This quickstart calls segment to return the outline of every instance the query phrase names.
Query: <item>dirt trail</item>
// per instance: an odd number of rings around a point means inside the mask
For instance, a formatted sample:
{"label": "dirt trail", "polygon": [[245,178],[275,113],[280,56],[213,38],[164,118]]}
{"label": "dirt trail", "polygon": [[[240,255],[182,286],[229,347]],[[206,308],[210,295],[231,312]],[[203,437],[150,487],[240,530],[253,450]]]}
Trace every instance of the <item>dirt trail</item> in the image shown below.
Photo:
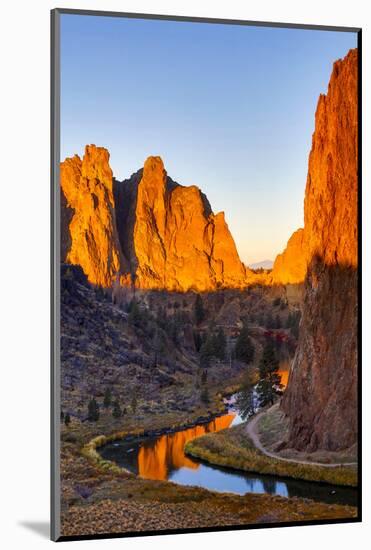
{"label": "dirt trail", "polygon": [[292,459],[283,457],[269,451],[263,446],[260,440],[259,436],[257,432],[257,423],[260,418],[267,412],[263,410],[251,419],[246,426],[246,431],[256,448],[260,451],[267,456],[278,460],[300,464],[319,466],[331,468],[335,467],[344,466],[354,466],[358,464],[357,462],[339,463],[332,463],[330,464],[318,462]]}

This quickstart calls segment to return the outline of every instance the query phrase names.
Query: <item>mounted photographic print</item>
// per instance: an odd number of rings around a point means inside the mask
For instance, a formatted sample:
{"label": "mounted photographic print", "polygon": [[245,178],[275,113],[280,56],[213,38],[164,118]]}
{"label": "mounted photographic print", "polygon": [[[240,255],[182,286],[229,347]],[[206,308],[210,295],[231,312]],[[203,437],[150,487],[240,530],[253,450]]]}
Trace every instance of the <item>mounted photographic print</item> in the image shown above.
{"label": "mounted photographic print", "polygon": [[358,368],[360,315],[360,82],[361,30],[357,29],[57,9],[52,16],[52,539],[62,540],[360,521],[359,425],[360,373]]}

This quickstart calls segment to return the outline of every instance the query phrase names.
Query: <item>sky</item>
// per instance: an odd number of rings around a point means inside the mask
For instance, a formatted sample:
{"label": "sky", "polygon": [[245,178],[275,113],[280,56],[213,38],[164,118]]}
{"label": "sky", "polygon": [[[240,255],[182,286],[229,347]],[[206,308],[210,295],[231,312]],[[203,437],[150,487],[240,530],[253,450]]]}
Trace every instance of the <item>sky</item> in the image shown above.
{"label": "sky", "polygon": [[319,94],[326,93],[333,63],[357,45],[356,33],[345,32],[271,28],[236,25],[131,19],[96,16],[63,14],[61,18],[61,159],[83,153],[85,145],[93,143],[110,151],[110,162],[115,178],[124,180],[141,167],[148,156],[159,155],[163,159],[168,175],[182,185],[197,185],[207,196],[214,212],[224,211],[241,258],[247,264],[273,258],[283,250],[291,233],[303,225],[303,205],[308,159],[314,127],[314,117]]}

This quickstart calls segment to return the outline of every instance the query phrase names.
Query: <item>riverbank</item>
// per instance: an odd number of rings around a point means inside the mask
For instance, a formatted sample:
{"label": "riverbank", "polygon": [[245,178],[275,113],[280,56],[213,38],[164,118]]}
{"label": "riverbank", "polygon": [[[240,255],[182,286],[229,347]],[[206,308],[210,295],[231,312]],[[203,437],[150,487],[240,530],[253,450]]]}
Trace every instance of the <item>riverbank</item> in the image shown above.
{"label": "riverbank", "polygon": [[106,459],[96,450],[116,441],[124,443],[131,443],[136,440],[141,440],[150,439],[156,437],[166,436],[189,430],[196,427],[205,426],[223,416],[225,416],[225,411],[217,413],[202,416],[198,416],[195,420],[179,422],[169,427],[153,429],[134,429],[115,432],[109,435],[100,435],[93,438],[81,448],[81,455],[88,459],[93,466],[104,471],[109,471],[121,475],[132,475],[130,471],[110,460]]}
{"label": "riverbank", "polygon": [[[191,441],[186,444],[185,451],[189,456],[220,466],[244,471],[290,478],[326,483],[334,485],[357,487],[357,466],[336,465],[327,462],[321,465],[308,460],[299,461],[295,458],[275,456],[273,453],[265,454],[262,446],[258,444],[260,439],[254,437],[248,427],[253,423],[258,423],[254,417],[249,423],[245,423],[213,434],[207,434]],[[260,418],[258,425],[262,431],[266,428],[265,437],[265,442],[271,430],[271,425],[268,421],[263,422],[265,412]],[[336,461],[336,457],[332,455],[331,460]],[[277,406],[272,412],[277,412]],[[330,460],[329,455],[326,460]]]}
{"label": "riverbank", "polygon": [[[90,459],[80,450],[93,439],[98,439],[97,430],[101,430],[106,423],[106,418],[100,418],[98,425],[73,420],[70,426],[62,428],[61,466],[62,496],[62,532],[64,536],[112,532],[122,532],[198,528],[211,528],[217,526],[248,525],[267,523],[277,523],[335,519],[356,519],[357,509],[353,507],[315,502],[301,498],[284,498],[276,496],[251,494],[240,496],[229,493],[218,493],[197,487],[182,486],[172,482],[140,478],[118,467],[109,467]],[[113,431],[104,439],[139,430],[165,432],[169,426],[178,427],[189,422],[193,423],[198,418],[180,417],[166,414],[162,417],[141,419],[136,423],[131,419],[121,419],[121,434],[118,421]],[[94,441],[94,448],[103,443],[106,439]]]}

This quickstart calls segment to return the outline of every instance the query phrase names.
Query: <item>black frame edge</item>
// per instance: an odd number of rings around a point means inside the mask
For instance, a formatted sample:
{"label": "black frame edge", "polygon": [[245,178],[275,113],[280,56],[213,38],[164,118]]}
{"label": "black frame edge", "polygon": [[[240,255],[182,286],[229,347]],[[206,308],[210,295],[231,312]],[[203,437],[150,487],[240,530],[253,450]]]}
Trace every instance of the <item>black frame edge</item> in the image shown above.
{"label": "black frame edge", "polygon": [[61,14],[112,17],[116,17],[134,19],[144,19],[200,23],[223,24],[249,26],[255,26],[277,28],[290,28],[306,30],[316,30],[342,32],[358,32],[361,27],[332,26],[328,25],[305,24],[297,23],[272,22],[244,20],[236,19],[213,18],[194,16],[184,16],[165,14],[157,14],[143,13],[125,12],[107,11],[69,8],[55,8],[55,11]]}

